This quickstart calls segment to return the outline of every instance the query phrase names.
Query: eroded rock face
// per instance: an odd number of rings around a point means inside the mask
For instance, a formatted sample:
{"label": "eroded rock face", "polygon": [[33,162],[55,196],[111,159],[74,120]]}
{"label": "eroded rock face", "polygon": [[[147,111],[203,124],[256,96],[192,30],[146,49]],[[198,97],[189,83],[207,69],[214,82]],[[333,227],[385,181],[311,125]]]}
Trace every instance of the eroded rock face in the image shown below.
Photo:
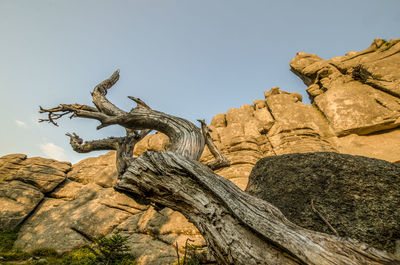
{"label": "eroded rock face", "polygon": [[28,251],[37,248],[53,248],[60,252],[70,251],[75,247],[84,245],[94,238],[107,235],[117,226],[131,216],[140,212],[148,207],[139,204],[125,195],[118,193],[111,188],[103,188],[95,184],[91,183],[82,187],[75,196],[75,199],[68,201],[60,199],[47,198],[38,208],[34,214],[25,222],[21,229],[17,240],[14,245]]}
{"label": "eroded rock face", "polygon": [[115,161],[116,157],[115,152],[108,152],[107,154],[82,160],[73,166],[71,171],[68,174],[68,179],[69,179],[82,184],[94,183],[102,187],[113,187],[117,180],[116,177],[118,173],[115,165]]}
{"label": "eroded rock face", "polygon": [[46,159],[37,157],[29,158],[25,155],[21,154],[12,154],[0,158],[0,181],[3,180],[0,184],[0,230],[13,228],[20,224],[44,198],[44,194],[51,191],[66,179],[66,174],[70,169],[70,163],[57,161],[52,159]]}
{"label": "eroded rock face", "polygon": [[[187,238],[194,240],[194,245],[206,245],[196,228],[179,213],[166,208],[158,212],[152,207],[116,191],[112,187],[117,179],[117,172],[115,168],[115,152],[110,152],[96,158],[85,159],[74,165],[68,173],[68,178],[44,197],[39,190],[29,185],[21,183],[37,192],[44,200],[22,226],[15,246],[28,251],[38,248],[53,248],[60,252],[65,252],[88,243],[94,238],[118,233],[128,238],[128,243],[132,248],[133,253],[137,259],[138,264],[173,264],[176,260],[175,244],[178,243],[179,250],[183,256],[185,243]],[[22,200],[20,208],[24,207],[30,210],[34,209],[37,203],[30,208],[30,199],[28,191],[23,194],[13,194]],[[3,216],[10,222],[14,220],[8,217],[11,213]],[[4,190],[10,190],[6,181],[7,186]],[[18,208],[19,214],[23,211]],[[0,184],[0,197],[2,193]],[[16,208],[15,203],[12,207]]]}
{"label": "eroded rock face", "polygon": [[323,112],[337,136],[347,135],[352,133],[363,135],[382,130],[394,128],[399,126],[400,106],[399,102],[400,90],[400,75],[398,71],[400,64],[400,40],[392,40],[388,42],[376,39],[369,48],[363,51],[350,53],[345,56],[333,58],[325,61],[314,54],[300,53],[290,62],[292,71],[301,77],[305,84],[309,86],[307,90],[315,105]]}
{"label": "eroded rock face", "polygon": [[71,169],[71,164],[67,162],[60,162],[52,159],[48,159],[37,157],[33,157],[22,161],[19,165],[19,169],[11,173],[5,180],[9,181],[14,180],[18,180],[36,187],[44,193],[50,192],[51,191],[66,179],[66,173]]}
{"label": "eroded rock face", "polygon": [[321,153],[291,154],[274,157],[267,157],[260,160],[251,172],[248,185],[246,191],[253,195],[269,202],[279,208],[288,219],[298,225],[311,230],[332,234],[330,229],[312,209],[310,200],[314,200],[315,207],[329,222],[336,229],[340,236],[353,238],[393,253],[396,239],[400,239],[400,192],[400,167],[386,161],[357,156],[352,156],[344,154],[319,152]]}
{"label": "eroded rock face", "polygon": [[400,72],[400,39],[387,41],[377,38],[366,50],[359,52],[349,52],[347,55],[326,60],[321,59],[316,54],[299,53],[290,62],[291,70],[301,78],[308,87],[307,91],[311,99],[314,108],[320,111],[328,123],[335,136],[327,139],[332,143],[338,152],[356,155],[364,155],[369,157],[382,159],[392,162],[400,161],[400,151],[394,148],[400,135],[399,125],[400,119]]}
{"label": "eroded rock face", "polygon": [[0,181],[12,175],[17,171],[18,171],[20,167],[20,163],[26,159],[28,157],[24,154],[9,154],[11,155],[7,155],[0,158]]}
{"label": "eroded rock face", "polygon": [[8,229],[13,228],[19,225],[25,218],[39,203],[43,199],[44,195],[39,190],[32,186],[19,181],[12,181],[8,182],[0,182],[0,206],[1,204],[0,212],[0,231]]}

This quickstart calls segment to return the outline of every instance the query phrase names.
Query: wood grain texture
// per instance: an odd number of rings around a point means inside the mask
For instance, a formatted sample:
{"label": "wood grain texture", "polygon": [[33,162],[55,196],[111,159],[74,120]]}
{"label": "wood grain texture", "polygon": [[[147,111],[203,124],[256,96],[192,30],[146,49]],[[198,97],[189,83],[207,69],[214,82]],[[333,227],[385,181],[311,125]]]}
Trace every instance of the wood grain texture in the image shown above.
{"label": "wood grain texture", "polygon": [[180,212],[196,226],[205,238],[209,246],[220,264],[316,264],[320,265],[383,264],[400,264],[400,260],[388,253],[371,248],[364,244],[349,240],[304,229],[288,221],[278,209],[265,201],[252,196],[242,191],[227,179],[217,175],[207,167],[196,161],[191,160],[172,152],[147,152],[131,162],[127,170],[121,177],[116,189],[141,195],[153,202],[173,209]]}

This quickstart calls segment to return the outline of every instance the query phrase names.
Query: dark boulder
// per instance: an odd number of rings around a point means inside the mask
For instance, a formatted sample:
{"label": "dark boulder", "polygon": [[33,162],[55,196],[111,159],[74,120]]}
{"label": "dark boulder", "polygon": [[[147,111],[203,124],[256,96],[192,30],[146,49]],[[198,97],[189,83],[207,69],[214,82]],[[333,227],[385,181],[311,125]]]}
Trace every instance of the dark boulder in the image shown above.
{"label": "dark boulder", "polygon": [[396,239],[400,239],[400,166],[386,161],[358,156],[327,152],[319,152],[317,153],[303,153],[291,154],[273,157],[266,157],[260,160],[252,170],[246,191],[273,204],[280,209],[287,218],[298,225],[311,230],[332,234],[328,226],[312,209],[310,200],[314,200],[315,207],[337,231],[341,237],[350,237],[393,253]]}

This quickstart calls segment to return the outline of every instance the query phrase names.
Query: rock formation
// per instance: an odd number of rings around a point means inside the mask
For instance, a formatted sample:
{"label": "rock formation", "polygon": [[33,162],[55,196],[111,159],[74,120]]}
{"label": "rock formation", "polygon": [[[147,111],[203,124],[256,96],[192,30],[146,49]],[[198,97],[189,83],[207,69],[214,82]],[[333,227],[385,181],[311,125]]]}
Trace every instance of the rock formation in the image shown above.
{"label": "rock formation", "polygon": [[[9,218],[7,227],[14,227],[19,223],[13,222],[16,214],[26,214],[19,219],[23,220],[33,209],[34,211],[21,227],[15,246],[28,251],[37,248],[53,248],[61,252],[65,252],[86,244],[96,237],[108,235],[115,232],[128,237],[128,241],[139,264],[171,264],[176,261],[175,243],[182,249],[188,236],[198,245],[206,245],[194,226],[179,213],[166,208],[158,212],[152,207],[139,200],[135,201],[123,194],[115,191],[112,187],[116,183],[117,175],[115,167],[115,152],[110,152],[96,158],[88,158],[72,166],[66,163],[58,162],[66,167],[68,172],[64,177],[65,181],[49,192],[44,195],[35,187],[15,180],[0,182],[0,203],[4,202],[10,205],[10,209],[2,212],[0,218]],[[16,160],[20,155],[12,155],[1,158],[5,163]],[[38,168],[30,172],[40,179],[47,175],[41,176],[42,171]],[[55,160],[42,159],[42,165],[54,165]],[[30,167],[30,163],[26,163],[16,172],[22,172]],[[12,195],[20,205],[18,209],[15,204],[11,204],[13,200]],[[10,179],[19,178],[19,174],[14,174]],[[50,168],[49,172],[58,172]]]}
{"label": "rock formation", "polygon": [[1,207],[0,224],[0,230],[2,230],[15,227],[21,223],[43,199],[45,194],[51,191],[65,180],[67,177],[66,173],[70,170],[72,164],[65,162],[59,162],[55,160],[36,157],[31,158],[27,158],[26,155],[18,154],[4,156],[0,158],[0,179],[6,180],[0,183],[0,203]]}
{"label": "rock formation", "polygon": [[278,207],[287,218],[298,225],[308,229],[330,234],[334,234],[327,224],[312,210],[311,199],[315,207],[341,237],[349,237],[369,244],[379,249],[384,249],[392,253],[395,249],[395,240],[400,239],[400,192],[400,169],[398,165],[381,160],[330,152],[320,152],[316,153],[303,153],[289,154],[277,157],[266,157],[257,162],[250,175],[246,191],[252,195],[265,200]]}
{"label": "rock formation", "polygon": [[300,77],[308,87],[307,91],[315,108],[321,112],[336,136],[332,138],[339,152],[373,157],[395,162],[400,160],[400,153],[395,144],[400,136],[400,130],[394,129],[399,127],[400,106],[399,102],[400,80],[399,70],[400,66],[400,39],[387,41],[377,38],[366,50],[359,52],[350,52],[346,56],[336,57],[326,61],[313,54],[299,53],[290,62],[291,70]]}
{"label": "rock formation", "polygon": [[[242,189],[246,188],[250,172],[258,160],[264,157],[307,152],[337,152],[382,159],[392,162],[400,161],[400,152],[396,144],[400,139],[400,71],[400,40],[375,40],[369,48],[361,52],[351,52],[345,56],[324,60],[313,54],[298,53],[290,63],[292,71],[301,77],[307,86],[312,105],[303,104],[301,95],[282,91],[275,87],[264,93],[265,99],[255,101],[251,104],[231,109],[224,113],[215,115],[209,126],[216,145],[231,162],[231,167],[215,170],[217,174],[226,177]],[[64,252],[89,241],[94,237],[119,232],[128,237],[140,264],[167,264],[176,261],[175,242],[182,248],[187,237],[195,240],[194,244],[205,245],[195,228],[180,214],[169,209],[158,211],[139,199],[135,201],[113,190],[117,175],[114,151],[98,157],[86,159],[72,166],[68,163],[39,158],[28,158],[24,155],[10,155],[0,158],[0,182],[0,205],[7,205],[1,208],[0,229],[5,229],[23,223],[16,246],[27,250],[39,247],[52,247]],[[162,151],[168,149],[169,141],[161,132],[147,136],[135,146],[134,156],[138,156],[146,150]],[[206,147],[200,161],[206,163],[214,159]]]}

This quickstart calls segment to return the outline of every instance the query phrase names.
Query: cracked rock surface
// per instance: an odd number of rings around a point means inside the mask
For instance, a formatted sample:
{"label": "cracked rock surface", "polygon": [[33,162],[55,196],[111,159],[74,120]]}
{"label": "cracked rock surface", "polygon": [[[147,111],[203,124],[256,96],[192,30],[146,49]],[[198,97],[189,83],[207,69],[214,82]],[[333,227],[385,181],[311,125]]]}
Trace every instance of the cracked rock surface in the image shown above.
{"label": "cracked rock surface", "polygon": [[0,230],[13,228],[20,224],[39,204],[45,196],[43,194],[51,191],[66,179],[66,173],[70,170],[71,164],[68,162],[61,162],[51,159],[47,159],[38,157],[28,158],[23,154],[13,154],[4,156],[0,158],[0,181],[3,180],[0,184]]}
{"label": "cracked rock surface", "polygon": [[[21,227],[15,246],[28,251],[38,248],[52,248],[62,253],[86,244],[97,237],[118,233],[128,238],[128,243],[139,264],[171,264],[176,261],[176,255],[175,244],[178,243],[179,249],[183,255],[185,242],[187,238],[194,240],[193,244],[200,245],[206,244],[195,227],[190,223],[179,213],[167,208],[157,211],[152,207],[116,191],[112,187],[117,179],[117,172],[115,168],[115,152],[110,152],[96,158],[88,158],[72,166],[65,175],[61,183],[45,195],[34,186],[15,180],[0,182],[0,203],[15,211],[1,209],[1,223],[13,228],[34,210]],[[39,171],[32,175],[40,179],[42,178]],[[8,156],[4,159],[10,159],[17,160],[20,155],[16,157]],[[59,178],[55,174],[54,179]]]}

